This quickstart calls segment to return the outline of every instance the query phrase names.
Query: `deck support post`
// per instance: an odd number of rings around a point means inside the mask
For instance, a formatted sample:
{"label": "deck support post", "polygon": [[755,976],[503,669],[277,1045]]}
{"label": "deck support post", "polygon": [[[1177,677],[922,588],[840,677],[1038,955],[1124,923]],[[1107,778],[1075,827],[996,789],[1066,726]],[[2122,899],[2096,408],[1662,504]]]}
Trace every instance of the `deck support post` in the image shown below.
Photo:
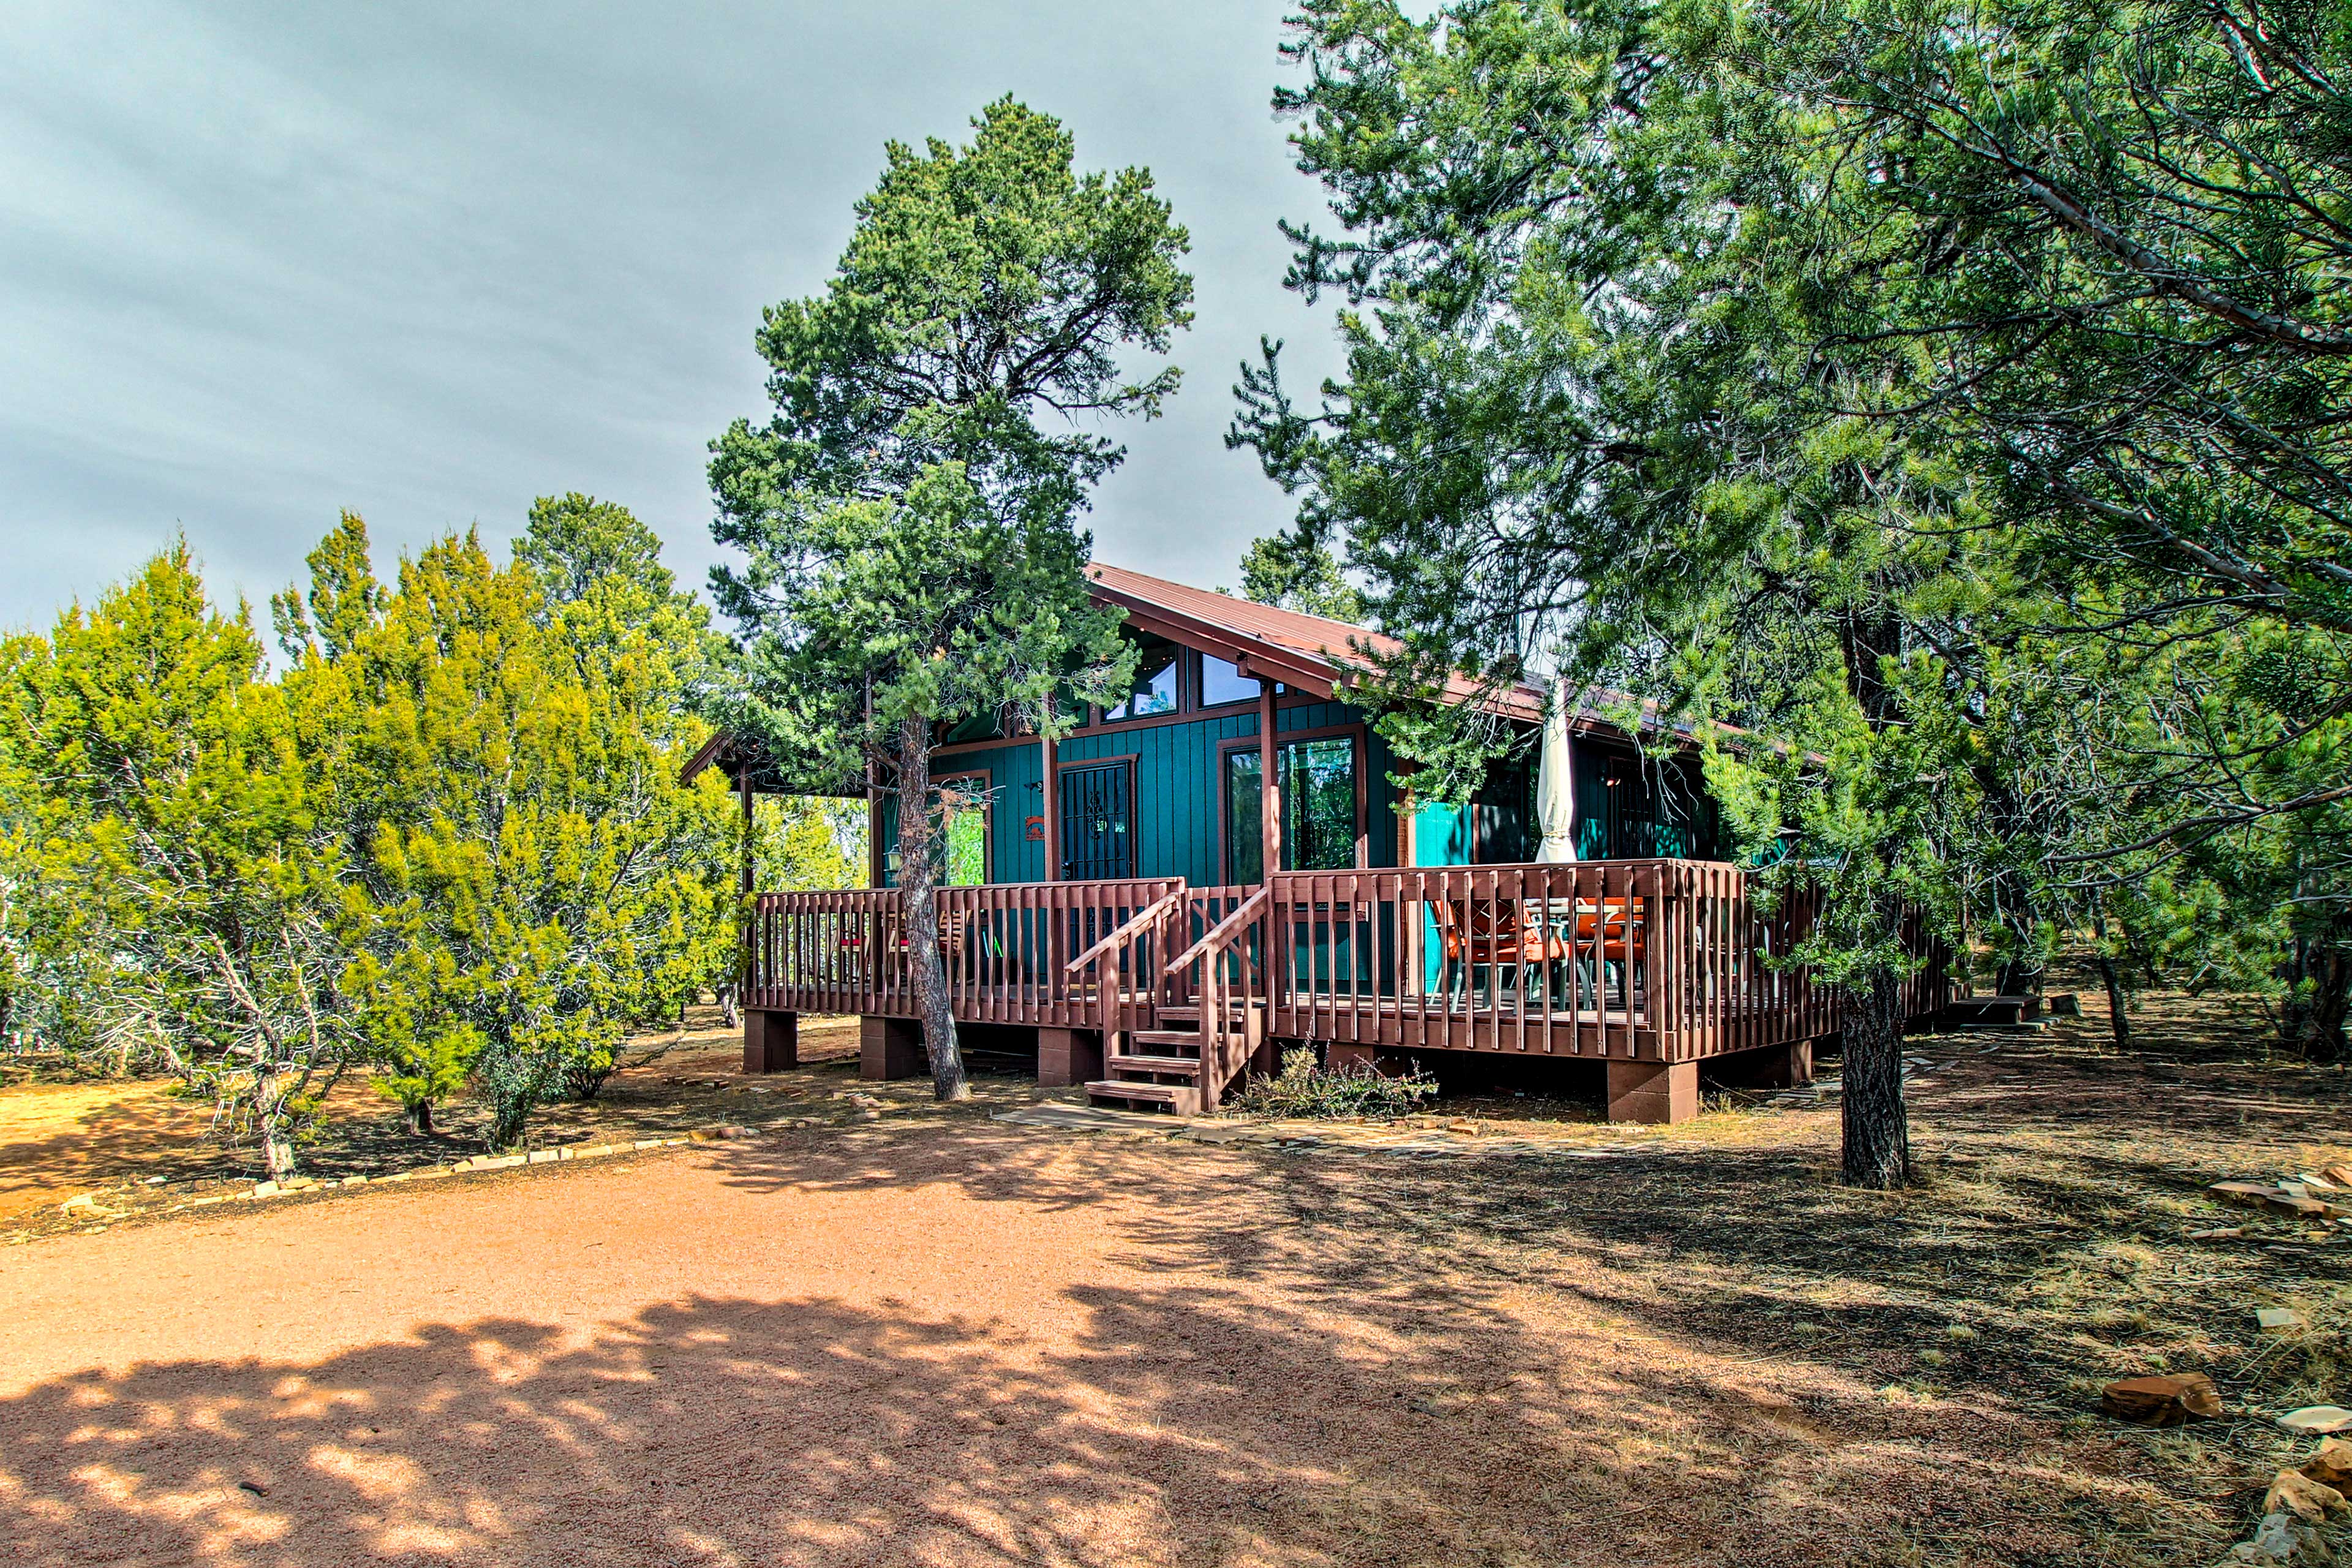
{"label": "deck support post", "polygon": [[1043,834],[1044,880],[1050,883],[1062,880],[1059,850],[1061,845],[1057,768],[1057,745],[1050,734],[1040,736],[1041,762],[1041,805]]}
{"label": "deck support post", "polygon": [[918,1019],[864,1014],[861,1018],[860,1079],[877,1080],[897,1079],[928,1075],[929,1067],[920,1024]]}
{"label": "deck support post", "polygon": [[1802,1040],[1781,1045],[1736,1052],[1707,1060],[1708,1077],[1727,1086],[1753,1089],[1783,1089],[1802,1087],[1813,1081],[1812,1040]]}
{"label": "deck support post", "polygon": [[798,1067],[796,1012],[746,1009],[743,1014],[743,1071],[747,1074],[763,1074]]}
{"label": "deck support post", "polygon": [[1608,1120],[1614,1121],[1664,1124],[1680,1123],[1698,1114],[1698,1063],[1637,1060],[1610,1060],[1607,1064]]}
{"label": "deck support post", "polygon": [[1104,1077],[1104,1037],[1099,1031],[1041,1026],[1038,1032],[1037,1079],[1040,1087],[1059,1088],[1083,1084]]}
{"label": "deck support post", "polygon": [[1281,799],[1277,771],[1276,682],[1270,679],[1260,678],[1259,739],[1261,778],[1262,881],[1269,881],[1281,868],[1282,837]]}

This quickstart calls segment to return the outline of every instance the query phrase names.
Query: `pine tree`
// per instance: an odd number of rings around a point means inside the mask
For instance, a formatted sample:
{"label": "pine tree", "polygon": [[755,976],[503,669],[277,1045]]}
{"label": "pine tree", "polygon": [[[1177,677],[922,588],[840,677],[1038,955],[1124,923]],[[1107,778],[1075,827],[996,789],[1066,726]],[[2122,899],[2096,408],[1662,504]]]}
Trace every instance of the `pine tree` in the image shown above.
{"label": "pine tree", "polygon": [[1143,171],[1077,175],[1071,139],[1055,121],[1005,100],[987,107],[970,147],[890,145],[881,183],[857,205],[857,226],[825,293],[768,310],[759,337],[776,413],[762,429],[739,420],[714,445],[715,536],[747,557],[713,574],[715,595],[744,633],[742,683],[730,721],[761,739],[787,773],[816,790],[866,777],[896,799],[906,937],[937,1093],[944,1100],[969,1095],[947,995],[934,892],[941,834],[929,760],[941,726],[985,714],[1050,735],[1064,728],[1066,694],[1110,689],[1129,673],[1116,617],[1091,605],[1081,576],[1088,542],[1075,521],[1088,489],[1124,456],[1106,437],[1045,430],[1039,420],[1153,415],[1177,384],[1173,368],[1130,383],[1118,359],[1129,345],[1161,353],[1191,319],[1192,279],[1177,265],[1188,244]]}

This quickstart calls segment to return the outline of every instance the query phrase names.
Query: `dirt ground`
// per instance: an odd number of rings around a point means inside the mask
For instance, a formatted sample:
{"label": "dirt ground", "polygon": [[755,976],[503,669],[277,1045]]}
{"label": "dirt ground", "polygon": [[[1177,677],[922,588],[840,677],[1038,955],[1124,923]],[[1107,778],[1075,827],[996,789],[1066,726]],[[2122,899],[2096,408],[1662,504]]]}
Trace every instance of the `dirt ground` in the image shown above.
{"label": "dirt ground", "polygon": [[[2206,1563],[2247,1530],[2287,1441],[2267,1417],[2300,1403],[2352,1403],[2347,1241],[2209,1203],[2205,1182],[2287,1173],[2352,1153],[2344,1073],[2257,1059],[2252,1028],[2221,1005],[2172,998],[2142,1020],[2147,1049],[2116,1056],[2096,1016],[2036,1036],[1934,1037],[1913,1098],[1923,1184],[1893,1197],[1836,1188],[1834,1109],[1728,1108],[1628,1143],[1574,1108],[1496,1094],[1481,1115],[1557,1120],[1591,1158],[1408,1157],[1009,1127],[987,1110],[1039,1097],[1017,1074],[984,1076],[980,1108],[933,1111],[906,1085],[860,1104],[846,1055],[750,1084],[711,1046],[626,1076],[585,1119],[797,1121],[766,1137],[625,1158],[146,1215],[0,1248],[0,1540],[22,1561],[63,1563],[1007,1563],[1127,1564]],[[2098,1384],[2132,1372],[2210,1370],[2232,1416],[2172,1434],[2122,1427],[2095,1414]],[[2260,1336],[2253,1308],[2295,1305],[2309,1329]],[[126,1139],[107,1180],[143,1170]]]}
{"label": "dirt ground", "polygon": [[[194,1196],[246,1188],[263,1174],[255,1147],[214,1138],[212,1106],[179,1097],[169,1081],[150,1079],[43,1079],[20,1067],[12,1084],[0,1079],[0,1242],[88,1226],[87,1210],[60,1211],[65,1201],[89,1193],[111,1215],[161,1211]],[[595,1100],[545,1107],[533,1118],[525,1143],[551,1147],[617,1135],[651,1136],[718,1121],[770,1120],[784,1111],[834,1110],[828,1091],[854,1078],[858,1049],[856,1019],[814,1019],[803,1033],[803,1061],[815,1072],[782,1079],[746,1079],[740,1072],[740,1036],[725,1026],[716,1008],[697,1008],[688,1027],[632,1041],[629,1068],[612,1076]],[[299,1150],[303,1172],[328,1180],[425,1167],[483,1152],[487,1113],[465,1100],[440,1109],[434,1136],[418,1138],[393,1103],[353,1075],[338,1083],[329,1100],[330,1117],[319,1136]]]}

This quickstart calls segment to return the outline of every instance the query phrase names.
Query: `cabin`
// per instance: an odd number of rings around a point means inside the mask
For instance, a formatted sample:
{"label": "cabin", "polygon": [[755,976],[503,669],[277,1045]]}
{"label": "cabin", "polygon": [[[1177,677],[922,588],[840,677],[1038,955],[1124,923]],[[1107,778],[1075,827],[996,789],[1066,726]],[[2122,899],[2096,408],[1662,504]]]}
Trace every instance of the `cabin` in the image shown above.
{"label": "cabin", "polygon": [[[1293,1042],[1377,1070],[1458,1052],[1508,1057],[1599,1081],[1612,1119],[1671,1122],[1696,1113],[1702,1076],[1759,1086],[1804,1081],[1814,1046],[1837,1033],[1835,996],[1782,961],[1806,929],[1803,908],[1759,909],[1725,852],[1716,813],[1686,742],[1662,762],[1598,710],[1564,713],[1539,746],[1546,692],[1450,682],[1444,700],[1480,702],[1530,742],[1465,806],[1414,798],[1406,769],[1349,697],[1366,652],[1396,646],[1370,629],[1257,604],[1098,563],[1087,567],[1090,593],[1121,610],[1139,658],[1132,693],[1055,742],[977,721],[941,736],[933,766],[947,822],[939,893],[942,955],[960,1032],[1035,1051],[1041,1082],[1084,1086],[1094,1103],[1186,1115],[1209,1110]],[[800,1014],[860,1015],[864,1075],[891,1079],[926,1071],[896,879],[894,802],[868,789],[869,888],[758,892],[748,926],[744,994],[747,1071],[793,1065]],[[687,765],[722,768],[745,800],[782,785],[754,747],[721,734]],[[1544,753],[1569,782],[1568,831],[1546,845],[1537,795]],[[1922,973],[1910,1009],[1922,1016],[1941,1005],[1940,981]]]}

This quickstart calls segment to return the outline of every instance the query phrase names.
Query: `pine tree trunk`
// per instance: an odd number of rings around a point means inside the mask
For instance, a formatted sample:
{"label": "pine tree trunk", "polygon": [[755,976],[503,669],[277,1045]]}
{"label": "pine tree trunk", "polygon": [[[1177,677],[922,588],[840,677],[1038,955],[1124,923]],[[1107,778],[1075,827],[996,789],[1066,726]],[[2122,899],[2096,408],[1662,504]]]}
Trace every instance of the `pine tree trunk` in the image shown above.
{"label": "pine tree trunk", "polygon": [[2121,984],[2119,973],[2111,957],[2102,952],[2097,961],[2107,1000],[2113,1043],[2118,1051],[2128,1051],[2131,1047],[2131,1033],[2127,1012],[2127,999]]}
{"label": "pine tree trunk", "polygon": [[[1907,1122],[1901,1081],[1902,988],[1895,975],[1881,973],[1864,990],[1844,989],[1842,1010],[1843,1063],[1843,1175],[1847,1184],[1874,1189],[1894,1189],[1906,1184],[1910,1176]],[[1885,666],[1902,652],[1902,626],[1883,593],[1867,612],[1850,612],[1842,637],[1848,689],[1863,716],[1875,731],[1902,721],[1899,700],[1885,679]],[[1878,911],[1900,929],[1900,909]]]}
{"label": "pine tree trunk", "polygon": [[2107,933],[2103,909],[2095,903],[2093,912],[2093,930],[2100,949],[2097,963],[2106,994],[2113,1041],[2118,1051],[2127,1051],[2131,1045],[2130,1026],[2127,1015],[2127,1001],[2117,967],[2105,948]]}
{"label": "pine tree trunk", "polygon": [[930,807],[929,724],[919,717],[902,721],[899,737],[898,799],[899,881],[908,934],[908,953],[938,1100],[966,1100],[971,1096],[961,1056],[949,995],[934,881],[933,832]]}
{"label": "pine tree trunk", "polygon": [[256,1076],[255,1117],[259,1128],[267,1173],[272,1181],[286,1179],[295,1173],[296,1163],[292,1143],[285,1130],[281,1089],[277,1070],[266,1067]]}
{"label": "pine tree trunk", "polygon": [[1900,984],[1893,975],[1880,975],[1862,993],[1848,992],[1843,998],[1842,1022],[1843,1180],[1850,1185],[1880,1190],[1901,1188],[1910,1181],[1911,1164],[1902,1082],[1902,994]]}
{"label": "pine tree trunk", "polygon": [[2040,995],[2044,984],[2044,967],[2039,957],[2026,958],[2020,957],[2004,961],[1996,978],[1996,994],[2002,995]]}
{"label": "pine tree trunk", "polygon": [[2323,1062],[2336,1061],[2346,1053],[2347,1014],[2352,1014],[2352,950],[2335,939],[2332,930],[2316,938],[2298,936],[2284,975],[2289,987],[2281,1016],[2283,1042],[2308,1060]]}

